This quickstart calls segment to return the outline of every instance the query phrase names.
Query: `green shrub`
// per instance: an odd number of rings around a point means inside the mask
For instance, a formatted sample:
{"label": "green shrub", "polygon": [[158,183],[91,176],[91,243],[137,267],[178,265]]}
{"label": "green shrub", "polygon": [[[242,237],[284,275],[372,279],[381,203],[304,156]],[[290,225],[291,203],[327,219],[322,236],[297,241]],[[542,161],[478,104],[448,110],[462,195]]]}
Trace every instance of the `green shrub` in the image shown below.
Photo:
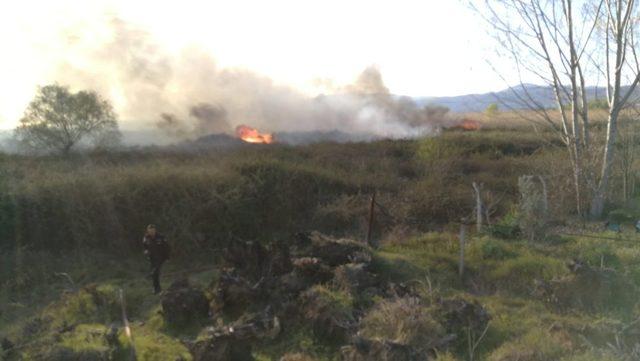
{"label": "green shrub", "polygon": [[519,225],[517,212],[513,211],[508,213],[503,217],[496,223],[484,229],[492,236],[503,239],[514,239],[518,237],[521,233]]}

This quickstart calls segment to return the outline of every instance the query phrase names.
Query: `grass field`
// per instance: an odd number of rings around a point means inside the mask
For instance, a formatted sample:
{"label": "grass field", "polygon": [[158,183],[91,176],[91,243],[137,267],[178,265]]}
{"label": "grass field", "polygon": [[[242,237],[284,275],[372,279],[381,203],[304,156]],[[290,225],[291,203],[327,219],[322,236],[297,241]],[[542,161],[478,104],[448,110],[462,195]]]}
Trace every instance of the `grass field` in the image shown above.
{"label": "grass field", "polygon": [[[564,146],[551,135],[523,131],[523,127],[505,127],[499,122],[478,132],[444,132],[441,136],[414,140],[384,140],[371,143],[253,146],[222,152],[183,153],[176,151],[141,150],[75,155],[69,158],[1,155],[0,165],[0,335],[16,345],[1,352],[0,356],[10,360],[97,360],[109,354],[112,359],[128,360],[128,340],[120,333],[121,348],[116,352],[106,343],[104,335],[120,320],[118,290],[124,290],[139,360],[190,360],[188,340],[196,340],[202,327],[218,321],[205,319],[201,324],[177,329],[164,323],[158,296],[152,296],[140,242],[145,225],[155,222],[174,247],[174,256],[165,269],[164,287],[187,274],[194,285],[210,291],[219,271],[221,249],[236,240],[254,240],[267,244],[290,239],[295,232],[316,230],[330,235],[364,241],[370,198],[375,191],[378,204],[373,234],[376,245],[372,265],[378,275],[386,281],[413,285],[422,301],[410,326],[400,316],[404,301],[372,299],[362,306],[359,294],[346,295],[329,284],[322,285],[333,302],[361,316],[361,326],[365,335],[410,344],[420,342],[416,330],[437,330],[439,321],[433,311],[438,299],[459,298],[478,301],[492,317],[484,333],[462,331],[451,346],[438,352],[438,360],[631,360],[638,355],[637,344],[631,341],[637,334],[637,287],[640,283],[640,239],[626,223],[624,235],[601,231],[599,224],[581,224],[572,213],[570,169],[566,164]],[[343,344],[323,340],[302,320],[293,320],[275,340],[253,343],[252,353],[257,360],[304,359],[338,360]],[[544,240],[528,241],[518,232],[518,177],[529,173],[548,177],[552,223]],[[469,233],[464,277],[458,275],[460,247],[457,236],[461,218],[473,216],[473,182],[483,183],[483,197],[492,204],[490,223],[482,233]],[[575,259],[610,276],[599,290],[574,277],[566,264]],[[539,282],[569,286],[553,300],[540,292]],[[557,233],[584,233],[594,237],[568,236]],[[378,324],[405,325],[389,329]]]}

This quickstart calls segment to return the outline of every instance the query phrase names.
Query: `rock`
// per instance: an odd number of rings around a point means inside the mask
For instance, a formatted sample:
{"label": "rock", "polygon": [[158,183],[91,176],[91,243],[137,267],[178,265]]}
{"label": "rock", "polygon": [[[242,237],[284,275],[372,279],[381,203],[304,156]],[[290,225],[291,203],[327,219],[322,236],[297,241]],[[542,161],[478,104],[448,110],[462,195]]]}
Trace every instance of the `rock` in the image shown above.
{"label": "rock", "polygon": [[195,342],[191,347],[191,353],[193,356],[193,361],[229,361],[233,360],[242,361],[254,361],[251,351],[251,344],[245,340],[240,340],[232,334],[226,335],[210,336]]}
{"label": "rock", "polygon": [[374,286],[377,282],[376,277],[367,271],[367,265],[362,263],[351,263],[343,265],[337,267],[334,272],[334,282],[339,289],[351,292],[360,292],[367,288]]}
{"label": "rock", "polygon": [[423,361],[431,359],[427,355],[417,350],[410,346],[393,342],[388,340],[368,339],[360,337],[356,337],[350,346],[343,347],[341,350],[342,361]]}
{"label": "rock", "polygon": [[169,324],[176,325],[184,325],[189,323],[207,318],[209,313],[209,302],[206,296],[202,290],[196,287],[191,286],[186,278],[173,283],[162,296],[161,302],[164,318]]}
{"label": "rock", "polygon": [[470,301],[460,298],[449,299],[441,300],[439,307],[442,313],[442,323],[447,332],[454,333],[466,332],[469,328],[478,335],[484,331],[488,324],[491,318],[489,314],[481,304],[475,300]]}

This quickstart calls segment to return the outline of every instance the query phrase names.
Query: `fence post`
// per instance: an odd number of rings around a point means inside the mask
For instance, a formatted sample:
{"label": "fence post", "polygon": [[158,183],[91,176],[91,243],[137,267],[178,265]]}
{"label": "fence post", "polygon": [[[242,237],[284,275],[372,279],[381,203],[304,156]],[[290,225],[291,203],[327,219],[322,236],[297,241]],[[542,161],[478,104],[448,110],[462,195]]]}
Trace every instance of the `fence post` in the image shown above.
{"label": "fence post", "polygon": [[482,211],[483,207],[481,195],[481,191],[483,187],[483,184],[477,184],[476,182],[472,182],[472,185],[474,190],[476,201],[476,230],[479,234],[482,230]]}
{"label": "fence post", "polygon": [[464,273],[464,260],[465,238],[466,228],[465,224],[461,224],[459,238],[460,247],[459,262],[459,275],[462,280]]}
{"label": "fence post", "polygon": [[369,212],[368,225],[368,229],[367,234],[366,241],[369,246],[373,246],[371,244],[371,239],[372,235],[373,225],[375,218],[375,200],[376,192],[374,191],[371,197]]}
{"label": "fence post", "polygon": [[125,333],[129,341],[131,351],[130,360],[133,361],[137,360],[137,358],[133,336],[131,330],[126,313],[126,305],[123,288],[119,288],[119,295],[122,312],[122,316]]}

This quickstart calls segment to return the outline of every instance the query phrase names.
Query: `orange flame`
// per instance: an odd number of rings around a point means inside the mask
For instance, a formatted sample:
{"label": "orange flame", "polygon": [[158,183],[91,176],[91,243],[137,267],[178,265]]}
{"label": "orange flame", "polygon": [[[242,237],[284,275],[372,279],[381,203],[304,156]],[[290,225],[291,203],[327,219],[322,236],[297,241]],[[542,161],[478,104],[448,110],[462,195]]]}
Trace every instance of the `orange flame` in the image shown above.
{"label": "orange flame", "polygon": [[236,128],[236,136],[246,142],[253,143],[266,144],[270,144],[274,142],[273,134],[269,133],[260,133],[257,129],[250,127],[246,125],[238,125]]}
{"label": "orange flame", "polygon": [[466,131],[476,131],[480,129],[482,124],[478,121],[473,119],[464,118],[461,122],[452,127],[454,129],[458,129]]}

